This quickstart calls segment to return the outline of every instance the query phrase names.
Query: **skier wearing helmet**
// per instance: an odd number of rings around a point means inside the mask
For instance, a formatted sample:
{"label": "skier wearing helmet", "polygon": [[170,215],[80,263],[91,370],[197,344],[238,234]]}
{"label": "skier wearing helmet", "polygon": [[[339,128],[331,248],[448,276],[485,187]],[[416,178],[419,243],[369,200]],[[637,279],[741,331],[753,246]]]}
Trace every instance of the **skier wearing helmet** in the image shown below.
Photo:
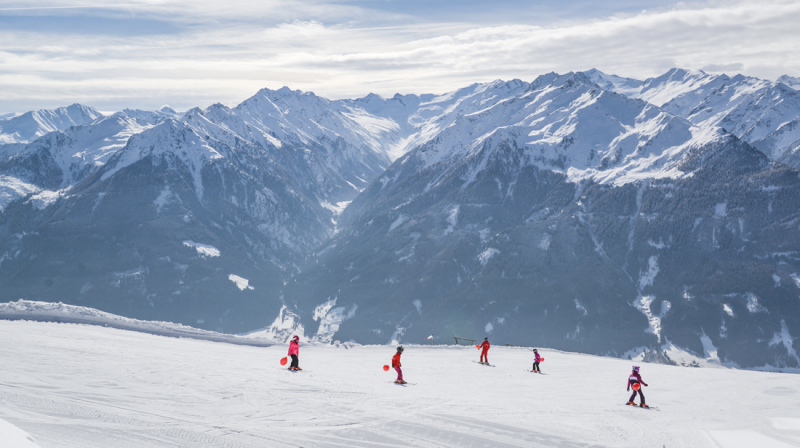
{"label": "skier wearing helmet", "polygon": [[629,399],[627,405],[635,405],[634,400],[638,391],[640,398],[640,407],[649,407],[645,402],[645,398],[641,389],[641,386],[649,386],[642,379],[639,373],[639,366],[633,366],[632,371],[629,377],[627,390],[634,389],[633,393]]}
{"label": "skier wearing helmet", "polygon": [[296,371],[303,370],[299,368],[299,336],[294,335],[290,343],[289,348],[288,354],[292,359],[291,366],[290,364],[289,370],[294,370]]}
{"label": "skier wearing helmet", "polygon": [[542,358],[541,357],[537,349],[533,349],[533,351],[535,355],[534,363],[533,364],[533,368],[532,372],[539,373],[541,373],[539,366],[539,364]]}
{"label": "skier wearing helmet", "polygon": [[401,384],[407,384],[403,379],[403,374],[402,374],[400,358],[404,350],[403,346],[399,346],[395,355],[393,356],[391,365],[396,371],[398,375],[397,379],[394,383]]}

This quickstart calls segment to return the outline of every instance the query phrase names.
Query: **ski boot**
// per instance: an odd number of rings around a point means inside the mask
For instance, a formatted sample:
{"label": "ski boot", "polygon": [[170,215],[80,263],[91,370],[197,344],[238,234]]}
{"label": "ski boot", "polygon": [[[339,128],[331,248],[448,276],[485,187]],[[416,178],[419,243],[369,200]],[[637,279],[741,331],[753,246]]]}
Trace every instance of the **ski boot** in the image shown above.
{"label": "ski boot", "polygon": [[649,408],[649,406],[647,404],[643,403],[642,404],[641,402],[640,407],[645,408]]}
{"label": "ski boot", "polygon": [[630,405],[635,406],[635,403],[631,401],[630,401],[626,403],[626,405]]}

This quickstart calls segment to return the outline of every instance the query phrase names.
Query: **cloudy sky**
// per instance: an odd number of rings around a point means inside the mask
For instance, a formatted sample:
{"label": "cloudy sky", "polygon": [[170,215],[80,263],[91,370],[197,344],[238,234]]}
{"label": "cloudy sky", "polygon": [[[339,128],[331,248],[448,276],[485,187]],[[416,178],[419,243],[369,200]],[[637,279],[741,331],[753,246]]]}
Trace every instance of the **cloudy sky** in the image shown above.
{"label": "cloudy sky", "polygon": [[644,79],[677,67],[774,79],[783,74],[800,75],[800,1],[712,1],[553,0],[105,0],[0,0],[0,114],[81,102],[107,112],[129,107],[152,109],[167,103],[179,110],[221,102],[232,107],[264,87],[276,89],[285,85],[331,98],[360,97],[372,92],[387,96],[397,93],[442,93],[474,82],[518,78],[530,81],[541,73],[576,71],[595,67],[608,73]]}

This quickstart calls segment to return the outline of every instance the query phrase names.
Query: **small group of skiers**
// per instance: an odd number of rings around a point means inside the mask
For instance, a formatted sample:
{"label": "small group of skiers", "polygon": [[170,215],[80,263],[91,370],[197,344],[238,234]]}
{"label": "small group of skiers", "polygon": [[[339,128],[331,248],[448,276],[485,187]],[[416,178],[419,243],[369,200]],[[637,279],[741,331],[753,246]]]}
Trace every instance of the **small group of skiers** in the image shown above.
{"label": "small group of skiers", "polygon": [[[638,392],[640,399],[640,407],[646,408],[649,407],[645,402],[645,397],[640,387],[649,385],[642,380],[639,372],[640,366],[633,366],[627,385],[628,392],[633,388],[633,393],[626,404],[635,406],[634,401]],[[302,370],[299,366],[299,336],[295,335],[290,342],[288,355],[292,358],[292,360],[289,370],[297,371]],[[403,377],[400,358],[405,349],[401,346],[398,346],[395,354],[392,358],[391,365],[397,373],[396,384],[407,384]],[[479,364],[488,364],[488,351],[491,346],[487,338],[484,339],[483,343],[477,346],[481,351]],[[533,349],[534,357],[533,368],[530,372],[541,373],[539,365],[543,359],[538,352],[538,349]]]}
{"label": "small group of skiers", "polygon": [[[480,359],[479,363],[489,365],[488,358],[488,352],[491,346],[489,342],[488,337],[484,339],[483,343],[477,346],[481,351]],[[536,373],[542,373],[540,369],[540,363],[543,359],[538,352],[538,349],[533,349],[534,354],[535,356],[531,372]]]}

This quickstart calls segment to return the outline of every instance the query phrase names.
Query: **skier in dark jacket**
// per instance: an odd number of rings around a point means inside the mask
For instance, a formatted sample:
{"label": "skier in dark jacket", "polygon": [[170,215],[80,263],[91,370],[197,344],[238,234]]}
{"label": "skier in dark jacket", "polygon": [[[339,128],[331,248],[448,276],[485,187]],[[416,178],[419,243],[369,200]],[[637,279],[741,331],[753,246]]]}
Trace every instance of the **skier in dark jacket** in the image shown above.
{"label": "skier in dark jacket", "polygon": [[639,373],[639,366],[634,366],[632,371],[629,377],[627,390],[629,391],[633,387],[634,391],[628,401],[627,405],[635,405],[634,400],[638,391],[640,398],[640,407],[649,407],[645,402],[645,398],[641,389],[641,386],[649,386],[642,379]]}

